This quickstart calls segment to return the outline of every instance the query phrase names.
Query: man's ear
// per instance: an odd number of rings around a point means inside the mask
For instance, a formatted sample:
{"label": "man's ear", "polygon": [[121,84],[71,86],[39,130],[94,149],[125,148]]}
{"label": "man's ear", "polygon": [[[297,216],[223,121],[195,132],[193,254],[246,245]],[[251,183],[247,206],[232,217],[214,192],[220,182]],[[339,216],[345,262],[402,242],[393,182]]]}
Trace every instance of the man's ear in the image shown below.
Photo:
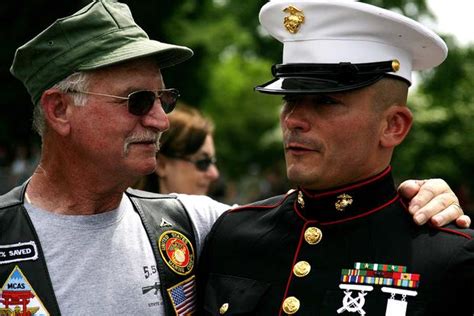
{"label": "man's ear", "polygon": [[43,111],[45,119],[48,123],[48,127],[53,130],[60,135],[65,136],[70,133],[70,127],[69,120],[67,114],[68,105],[70,104],[70,100],[65,93],[57,89],[47,89],[42,95],[40,101]]}
{"label": "man's ear", "polygon": [[413,121],[413,116],[411,112],[407,106],[403,105],[392,105],[384,112],[385,122],[382,128],[380,143],[382,147],[394,147],[400,144],[404,140],[408,133],[412,125]]}

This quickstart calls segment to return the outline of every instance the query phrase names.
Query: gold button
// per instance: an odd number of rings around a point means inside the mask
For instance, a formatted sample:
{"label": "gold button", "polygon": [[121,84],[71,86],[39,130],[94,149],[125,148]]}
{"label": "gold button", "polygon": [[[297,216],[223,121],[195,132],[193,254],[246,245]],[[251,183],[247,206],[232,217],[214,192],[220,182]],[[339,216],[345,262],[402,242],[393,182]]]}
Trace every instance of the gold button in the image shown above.
{"label": "gold button", "polygon": [[296,297],[292,296],[286,298],[283,303],[283,310],[286,314],[290,315],[294,314],[299,310],[300,306],[300,302]]}
{"label": "gold button", "polygon": [[315,227],[311,227],[307,228],[304,234],[304,237],[307,243],[313,245],[317,244],[321,241],[322,237],[322,231],[319,229]]}
{"label": "gold button", "polygon": [[400,67],[400,62],[398,60],[394,59],[392,62],[392,70],[395,72],[399,71]]}
{"label": "gold button", "polygon": [[309,274],[311,267],[309,263],[305,261],[298,261],[293,268],[293,272],[295,276],[299,277],[303,277]]}
{"label": "gold button", "polygon": [[221,307],[220,306],[219,313],[222,315],[226,313],[228,311],[229,305],[228,303],[224,303]]}

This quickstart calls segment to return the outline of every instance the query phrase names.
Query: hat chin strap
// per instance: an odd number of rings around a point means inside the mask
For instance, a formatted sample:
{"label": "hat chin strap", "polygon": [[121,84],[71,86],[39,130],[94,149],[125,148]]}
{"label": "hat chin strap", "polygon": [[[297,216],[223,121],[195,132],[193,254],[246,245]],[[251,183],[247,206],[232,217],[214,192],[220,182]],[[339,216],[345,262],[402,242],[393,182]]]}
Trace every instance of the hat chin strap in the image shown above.
{"label": "hat chin strap", "polygon": [[398,60],[391,60],[389,61],[366,63],[362,63],[356,64],[348,62],[343,62],[335,64],[296,63],[292,64],[277,64],[272,66],[272,74],[276,77],[311,77],[318,78],[335,77],[348,78],[359,75],[363,76],[378,75],[392,72],[396,72],[399,70],[400,64]]}
{"label": "hat chin strap", "polygon": [[404,78],[411,83],[412,60],[411,56],[408,52],[401,48],[384,43],[363,40],[333,39],[329,40],[321,39],[313,39],[315,40],[297,41],[285,41],[283,48],[283,64],[305,63],[318,64],[337,64],[341,62],[349,62],[353,64],[369,64],[375,61],[399,60],[400,67],[398,71],[391,74]]}
{"label": "hat chin strap", "polygon": [[[273,65],[272,72],[275,78],[271,81],[257,87],[256,90],[264,93],[275,94],[312,94],[336,92],[348,91],[364,87],[374,83],[386,76],[392,76],[399,68],[399,62],[396,60],[390,60],[381,62],[355,64],[351,63],[323,64],[300,63],[290,64],[281,64]],[[405,77],[395,76],[395,78],[406,81]]]}

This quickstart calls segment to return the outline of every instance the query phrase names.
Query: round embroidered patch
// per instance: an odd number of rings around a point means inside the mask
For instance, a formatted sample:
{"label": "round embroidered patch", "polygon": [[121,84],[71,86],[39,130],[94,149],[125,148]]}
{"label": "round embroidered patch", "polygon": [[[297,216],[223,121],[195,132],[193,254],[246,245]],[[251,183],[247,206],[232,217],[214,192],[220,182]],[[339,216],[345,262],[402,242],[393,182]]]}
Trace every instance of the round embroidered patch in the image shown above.
{"label": "round embroidered patch", "polygon": [[194,266],[195,257],[194,256],[194,250],[192,245],[188,238],[178,231],[170,230],[161,234],[158,241],[158,247],[161,255],[164,261],[168,266],[171,269],[176,273],[182,275],[186,275],[190,273]]}

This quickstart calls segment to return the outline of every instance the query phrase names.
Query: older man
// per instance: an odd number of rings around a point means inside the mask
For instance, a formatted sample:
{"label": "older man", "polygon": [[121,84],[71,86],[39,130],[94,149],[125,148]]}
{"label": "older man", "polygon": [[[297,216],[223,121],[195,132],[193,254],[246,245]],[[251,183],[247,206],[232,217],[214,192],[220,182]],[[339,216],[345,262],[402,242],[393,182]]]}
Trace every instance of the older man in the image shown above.
{"label": "older man", "polygon": [[155,171],[159,137],[169,126],[167,114],[172,111],[179,95],[178,90],[166,87],[160,69],[182,62],[193,55],[189,48],[150,40],[145,32],[135,23],[127,6],[121,3],[106,0],[93,2],[71,16],[58,20],[40,34],[17,50],[11,72],[25,84],[35,106],[34,125],[42,139],[42,156],[38,167],[29,182],[0,197],[0,309],[9,312],[16,311],[55,315],[150,315],[193,312],[195,299],[194,272],[201,240],[218,216],[227,206],[205,198],[183,198],[180,202],[174,196],[159,196],[125,190],[140,177]]}
{"label": "older man", "polygon": [[274,0],[264,5],[260,14],[260,21],[270,34],[284,44],[283,63],[273,66],[273,80],[256,88],[259,92],[284,95],[280,120],[283,136],[288,178],[298,185],[298,189],[288,194],[229,211],[219,218],[208,237],[200,263],[202,267],[204,315],[390,315],[474,315],[474,231],[447,227],[417,226],[412,223],[405,203],[395,191],[391,174],[390,161],[394,148],[403,141],[412,124],[412,115],[406,104],[412,71],[435,67],[446,58],[447,48],[441,38],[419,23],[393,12],[358,2],[303,0],[296,1]]}
{"label": "older man", "polygon": [[[11,69],[12,73],[24,83],[34,103],[34,125],[42,139],[42,152],[40,164],[29,181],[0,198],[0,310],[10,313],[53,315],[168,315],[193,313],[195,306],[195,267],[202,240],[220,213],[229,207],[204,197],[182,196],[163,196],[127,190],[140,176],[153,172],[160,134],[168,128],[169,122],[166,114],[172,111],[179,95],[177,90],[165,87],[160,69],[183,61],[193,54],[188,48],[150,40],[145,32],[136,25],[127,6],[117,1],[95,1],[73,15],[58,20],[36,37],[18,49]],[[435,191],[441,193],[441,205],[457,202],[445,184],[435,184]],[[426,202],[432,185],[425,185],[426,189],[419,199]],[[447,217],[456,215],[452,206],[447,209]],[[424,210],[433,210],[429,203]]]}

